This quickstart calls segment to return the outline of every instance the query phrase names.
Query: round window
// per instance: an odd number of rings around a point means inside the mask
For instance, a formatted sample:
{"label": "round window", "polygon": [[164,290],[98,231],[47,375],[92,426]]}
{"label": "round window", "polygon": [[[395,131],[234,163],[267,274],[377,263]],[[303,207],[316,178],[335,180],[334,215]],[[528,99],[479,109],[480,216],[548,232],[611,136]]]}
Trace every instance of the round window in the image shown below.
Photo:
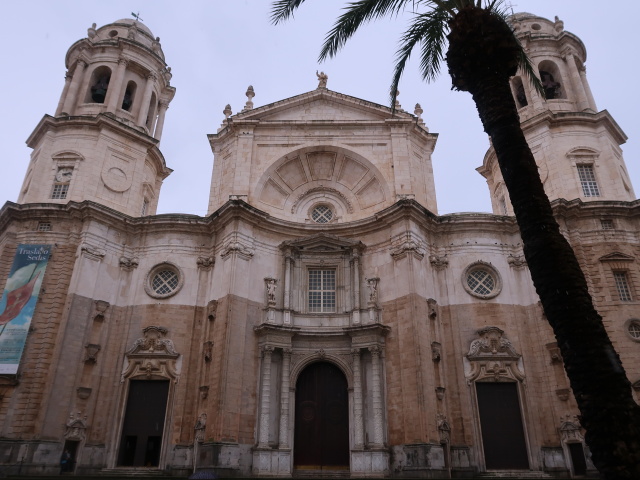
{"label": "round window", "polygon": [[483,262],[476,262],[465,269],[463,276],[463,286],[468,293],[474,296],[484,299],[492,298],[498,295],[501,290],[501,280],[499,274],[490,264]]}
{"label": "round window", "polygon": [[311,213],[311,217],[314,222],[323,224],[328,223],[332,220],[334,216],[333,211],[329,206],[325,205],[319,205],[314,207]]}
{"label": "round window", "polygon": [[626,322],[626,329],[629,336],[635,341],[640,342],[640,319],[631,319]]}
{"label": "round window", "polygon": [[175,294],[181,289],[183,282],[183,277],[182,273],[178,267],[171,263],[166,262],[156,266],[148,273],[145,285],[145,290],[147,294],[155,298],[166,298]]}

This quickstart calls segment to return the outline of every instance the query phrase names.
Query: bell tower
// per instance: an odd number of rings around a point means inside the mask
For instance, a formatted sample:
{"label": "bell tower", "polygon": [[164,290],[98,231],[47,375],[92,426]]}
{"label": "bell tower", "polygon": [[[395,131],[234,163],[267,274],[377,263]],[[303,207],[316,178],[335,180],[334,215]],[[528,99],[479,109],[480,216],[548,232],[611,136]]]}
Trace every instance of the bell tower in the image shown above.
{"label": "bell tower", "polygon": [[95,23],[88,30],[88,36],[74,43],[67,52],[65,61],[67,69],[63,90],[54,116],[45,115],[27,140],[27,145],[33,149],[30,164],[18,199],[19,203],[61,203],[90,200],[132,216],[155,214],[162,181],[171,173],[159,149],[166,111],[175,93],[175,88],[170,85],[171,73],[165,62],[159,39],[144,25],[137,21],[124,19],[98,28]]}
{"label": "bell tower", "polygon": [[[585,64],[587,56],[585,46],[577,36],[564,30],[564,23],[556,17],[554,22],[528,13],[519,13],[510,17],[510,23],[528,55],[545,91],[545,99],[532,88],[523,72],[519,71],[510,81],[524,133],[536,160],[546,193],[551,201],[558,199],[590,201],[633,201],[635,197],[620,147],[628,138],[606,109],[599,113],[587,79]],[[487,180],[491,195],[493,213],[502,215],[514,213],[497,163],[494,149],[490,148],[485,156],[483,165],[477,169]]]}

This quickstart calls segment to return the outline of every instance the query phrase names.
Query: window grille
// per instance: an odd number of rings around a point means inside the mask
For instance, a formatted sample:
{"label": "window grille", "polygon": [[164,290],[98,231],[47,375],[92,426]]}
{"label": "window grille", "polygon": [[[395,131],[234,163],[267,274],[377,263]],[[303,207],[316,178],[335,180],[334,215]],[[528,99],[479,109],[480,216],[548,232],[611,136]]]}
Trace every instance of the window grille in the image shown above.
{"label": "window grille", "polygon": [[52,199],[66,199],[68,191],[69,185],[70,184],[61,184],[57,183],[53,185],[53,188],[51,196]]}
{"label": "window grille", "polygon": [[636,340],[640,340],[640,322],[636,320],[632,320],[628,325],[628,332],[631,337]]}
{"label": "window grille", "polygon": [[309,286],[308,295],[308,305],[310,313],[322,313],[335,312],[336,306],[336,270],[309,269],[308,274]]}
{"label": "window grille", "polygon": [[495,282],[490,272],[483,269],[478,269],[470,272],[467,277],[467,283],[471,291],[476,294],[484,296],[491,294],[495,287]]}
{"label": "window grille", "polygon": [[608,219],[603,219],[602,218],[601,223],[602,230],[612,230],[614,229],[614,225],[612,220]]}
{"label": "window grille", "polygon": [[52,230],[52,224],[48,222],[39,222],[37,226],[37,231],[44,232],[48,232]]}
{"label": "window grille", "polygon": [[332,220],[333,216],[333,212],[329,206],[325,205],[319,205],[313,209],[311,216],[313,220],[317,223],[328,223]]}
{"label": "window grille", "polygon": [[593,167],[592,165],[578,165],[577,168],[584,196],[587,197],[595,197],[600,196],[599,189],[595,177]]}
{"label": "window grille", "polygon": [[619,297],[621,301],[632,301],[631,289],[628,281],[627,272],[614,272],[614,278],[616,287]]}

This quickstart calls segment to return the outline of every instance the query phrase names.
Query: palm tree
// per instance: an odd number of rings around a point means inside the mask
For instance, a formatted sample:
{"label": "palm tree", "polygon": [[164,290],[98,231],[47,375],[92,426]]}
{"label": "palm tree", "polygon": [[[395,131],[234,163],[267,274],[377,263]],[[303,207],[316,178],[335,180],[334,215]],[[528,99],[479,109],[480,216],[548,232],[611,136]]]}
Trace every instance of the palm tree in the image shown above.
{"label": "palm tree", "polygon": [[[394,16],[406,9],[413,9],[413,21],[401,38],[392,84],[390,89],[393,106],[399,80],[412,51],[420,45],[422,77],[428,81],[437,76],[442,59],[446,61],[455,89],[471,92],[485,131],[490,136],[522,236],[524,252],[534,284],[561,351],[566,371],[581,413],[581,419],[594,464],[605,479],[640,479],[640,407],[633,400],[630,383],[590,297],[585,279],[573,250],[561,233],[540,179],[535,161],[521,128],[509,81],[521,67],[541,95],[545,95],[522,47],[509,26],[500,0],[354,0],[347,5],[326,37],[319,60],[334,56],[362,24],[387,16]],[[306,0],[278,0],[273,2],[272,19],[276,24],[288,18]],[[445,58],[443,54],[447,39],[449,45]]]}

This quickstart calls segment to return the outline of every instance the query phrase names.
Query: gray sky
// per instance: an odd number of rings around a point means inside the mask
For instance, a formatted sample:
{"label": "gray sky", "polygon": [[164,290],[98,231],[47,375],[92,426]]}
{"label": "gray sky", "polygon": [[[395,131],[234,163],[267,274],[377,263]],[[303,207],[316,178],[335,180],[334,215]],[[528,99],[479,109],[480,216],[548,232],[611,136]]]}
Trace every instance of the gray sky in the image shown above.
{"label": "gray sky", "polygon": [[[31,151],[23,144],[44,113],[53,114],[65,80],[64,56],[70,45],[87,34],[87,28],[94,22],[101,26],[139,11],[144,24],[160,39],[177,91],[168,111],[161,146],[167,165],[175,171],[163,184],[158,212],[206,214],[213,157],[205,134],[215,133],[224,117],[222,111],[228,102],[236,114],[244,106],[246,86],[255,86],[255,108],[317,88],[316,69],[324,70],[329,76],[328,89],[386,105],[398,36],[406,25],[407,17],[373,23],[365,27],[333,60],[317,65],[317,56],[324,36],[345,3],[341,0],[307,0],[293,20],[276,27],[269,23],[270,0],[192,1],[139,0],[96,2],[61,0],[3,2],[5,21],[0,32],[0,52],[4,67],[0,82],[3,99],[3,122],[0,139],[4,154],[0,179],[0,201],[16,201]],[[637,194],[640,187],[640,122],[634,119],[640,106],[638,88],[634,86],[638,76],[637,27],[640,5],[636,0],[617,0],[615,8],[593,0],[512,0],[515,12],[529,12],[551,19],[557,14],[568,30],[581,38],[588,51],[587,74],[598,108],[608,110],[630,139],[623,147],[625,160]],[[451,91],[446,68],[438,81],[427,85],[420,78],[415,57],[400,83],[400,102],[405,110],[412,112],[417,101],[423,106],[423,117],[431,132],[440,134],[433,159],[439,213],[491,210],[487,185],[474,168],[480,166],[488,144],[469,93]]]}

